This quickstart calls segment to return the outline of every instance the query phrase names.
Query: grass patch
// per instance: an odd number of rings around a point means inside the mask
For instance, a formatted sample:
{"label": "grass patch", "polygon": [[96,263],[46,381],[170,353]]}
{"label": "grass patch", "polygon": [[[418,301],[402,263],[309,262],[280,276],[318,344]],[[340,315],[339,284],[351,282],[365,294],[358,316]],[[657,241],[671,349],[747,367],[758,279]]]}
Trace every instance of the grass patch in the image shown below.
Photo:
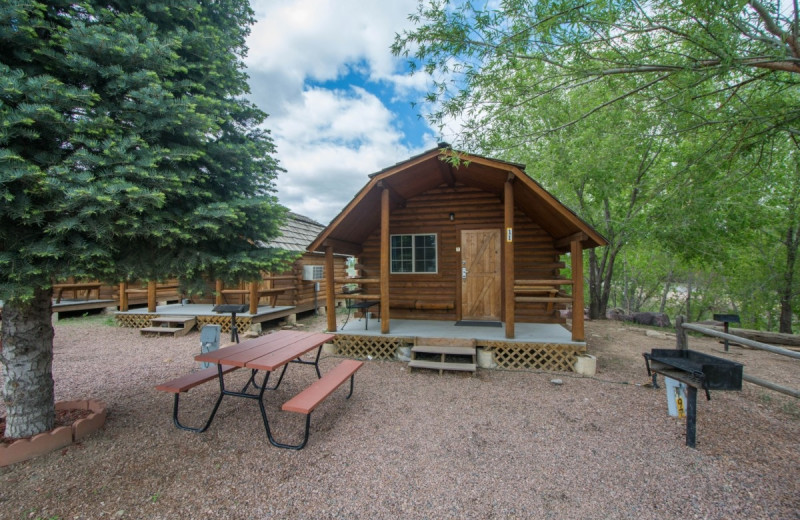
{"label": "grass patch", "polygon": [[84,312],[84,313],[63,317],[59,316],[59,319],[57,323],[60,326],[102,326],[115,327],[116,325],[113,315],[101,313],[92,313]]}

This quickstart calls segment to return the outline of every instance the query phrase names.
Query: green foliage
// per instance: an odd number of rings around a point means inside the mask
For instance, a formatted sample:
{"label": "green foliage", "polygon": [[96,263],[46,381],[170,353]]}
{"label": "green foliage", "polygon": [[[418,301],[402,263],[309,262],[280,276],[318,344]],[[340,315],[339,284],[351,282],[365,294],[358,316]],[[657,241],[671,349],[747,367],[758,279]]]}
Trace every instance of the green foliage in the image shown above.
{"label": "green foliage", "polygon": [[[588,252],[590,313],[597,317],[611,298],[633,307],[664,307],[697,318],[718,310],[740,309],[745,321],[772,326],[780,315],[781,330],[789,327],[800,303],[796,272],[800,230],[797,189],[800,124],[800,50],[797,5],[776,0],[657,0],[644,4],[629,0],[586,2],[578,0],[510,0],[490,5],[462,1],[422,0],[410,19],[417,27],[396,37],[392,51],[409,58],[412,71],[424,71],[434,78],[425,105],[429,121],[443,129],[460,125],[455,146],[526,163],[530,174],[608,238],[608,248]],[[666,299],[668,285],[680,286],[675,302]],[[615,268],[621,256],[625,269],[624,278]]]}
{"label": "green foliage", "polygon": [[268,132],[260,128],[267,115],[243,98],[248,88],[242,60],[252,13],[246,0],[207,2],[180,0],[176,2],[4,2],[0,7],[0,224],[0,299],[28,298],[35,288],[69,276],[117,282],[126,279],[154,279],[177,276],[189,281],[205,276],[229,280],[256,277],[259,270],[274,270],[285,258],[257,245],[274,237],[286,212],[275,198],[273,181],[281,169],[273,157],[274,147]]}
{"label": "green foliage", "polygon": [[508,109],[600,81],[623,79],[619,88],[609,88],[604,98],[591,109],[574,113],[561,125],[542,128],[533,134],[521,134],[508,144],[522,147],[528,140],[583,120],[594,112],[633,96],[647,103],[649,112],[683,114],[683,121],[674,131],[692,132],[708,126],[724,128],[730,140],[749,147],[763,136],[787,131],[797,134],[800,111],[797,94],[800,72],[796,5],[790,8],[777,0],[765,2],[734,0],[654,0],[645,4],[632,0],[585,2],[581,0],[507,0],[492,8],[471,2],[439,0],[422,0],[410,18],[417,28],[398,35],[392,47],[395,54],[409,57],[412,70],[422,70],[435,76],[427,100],[434,104],[428,118],[443,127],[455,117],[469,122],[457,145],[468,149],[473,137]]}

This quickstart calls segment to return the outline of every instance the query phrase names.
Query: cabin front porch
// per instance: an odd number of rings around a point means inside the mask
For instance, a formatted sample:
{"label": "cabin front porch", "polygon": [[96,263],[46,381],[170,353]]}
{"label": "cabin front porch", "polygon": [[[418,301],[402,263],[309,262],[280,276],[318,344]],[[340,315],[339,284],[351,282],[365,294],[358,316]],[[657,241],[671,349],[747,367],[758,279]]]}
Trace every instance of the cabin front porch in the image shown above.
{"label": "cabin front porch", "polygon": [[[231,314],[213,312],[215,305],[207,304],[169,304],[157,306],[154,311],[150,311],[145,307],[116,312],[114,315],[117,326],[135,328],[144,328],[150,326],[152,318],[164,318],[178,316],[188,316],[195,317],[198,329],[205,325],[212,324],[220,325],[222,334],[229,334],[231,330]],[[275,306],[259,305],[256,313],[245,312],[236,314],[237,329],[241,335],[253,325],[275,320],[314,309],[313,304],[298,306]]]}
{"label": "cabin front porch", "polygon": [[475,339],[481,359],[490,359],[489,365],[505,369],[530,369],[560,371],[572,371],[578,357],[586,352],[586,342],[572,340],[572,332],[560,324],[536,323],[516,323],[515,338],[511,339],[506,337],[505,325],[492,326],[459,325],[453,321],[392,319],[390,333],[382,333],[380,318],[349,318],[345,325],[335,332],[334,344],[338,354],[349,357],[379,359],[396,359],[403,356],[404,349],[410,349],[418,338],[438,338]]}

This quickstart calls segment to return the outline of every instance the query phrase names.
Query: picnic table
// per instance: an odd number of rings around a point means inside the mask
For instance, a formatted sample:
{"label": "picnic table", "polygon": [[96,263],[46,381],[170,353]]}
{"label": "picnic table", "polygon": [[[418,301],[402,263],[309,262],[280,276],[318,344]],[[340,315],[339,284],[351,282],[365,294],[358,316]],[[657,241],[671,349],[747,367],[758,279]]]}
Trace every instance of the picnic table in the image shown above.
{"label": "picnic table", "polygon": [[[364,362],[346,360],[323,376],[319,369],[319,361],[322,345],[334,338],[334,334],[291,331],[280,331],[275,333],[247,340],[238,344],[197,355],[195,361],[213,363],[215,367],[192,373],[160,385],[155,389],[174,393],[173,423],[179,428],[201,434],[210,426],[222,400],[226,396],[257,400],[268,439],[273,446],[298,450],[305,446],[308,439],[311,411],[345,381],[350,377],[350,393],[348,398],[352,395],[354,373]],[[290,363],[313,365],[316,371],[318,380],[282,406],[283,410],[306,414],[305,438],[300,444],[292,445],[277,442],[273,437],[263,399],[266,390],[274,390],[278,388]],[[200,384],[214,379],[218,379],[220,392],[212,411],[204,426],[196,428],[185,426],[178,419],[179,395]],[[250,377],[241,392],[226,388],[225,374],[240,368],[251,369]],[[267,386],[271,374],[280,369],[280,376],[274,386]],[[312,362],[300,358],[317,348],[316,356]],[[255,379],[259,371],[264,373],[260,383]]]}

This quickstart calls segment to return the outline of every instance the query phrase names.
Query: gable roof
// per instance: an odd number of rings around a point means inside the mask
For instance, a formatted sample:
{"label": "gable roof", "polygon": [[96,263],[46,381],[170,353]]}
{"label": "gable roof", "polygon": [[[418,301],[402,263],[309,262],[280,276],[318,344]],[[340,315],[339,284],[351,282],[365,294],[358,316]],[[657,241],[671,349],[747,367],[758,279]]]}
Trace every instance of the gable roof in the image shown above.
{"label": "gable roof", "polygon": [[[390,211],[402,205],[407,200],[444,184],[451,186],[461,184],[493,193],[502,201],[506,180],[513,178],[514,186],[514,204],[553,237],[558,247],[568,249],[568,241],[578,237],[584,249],[607,245],[606,239],[525,173],[523,165],[453,151],[443,145],[370,175],[370,180],[308,247],[308,251],[322,251],[328,245],[332,245],[335,251],[357,254],[361,245],[380,224],[381,194],[384,187],[390,192]],[[458,157],[461,161],[457,166],[443,159]]]}

